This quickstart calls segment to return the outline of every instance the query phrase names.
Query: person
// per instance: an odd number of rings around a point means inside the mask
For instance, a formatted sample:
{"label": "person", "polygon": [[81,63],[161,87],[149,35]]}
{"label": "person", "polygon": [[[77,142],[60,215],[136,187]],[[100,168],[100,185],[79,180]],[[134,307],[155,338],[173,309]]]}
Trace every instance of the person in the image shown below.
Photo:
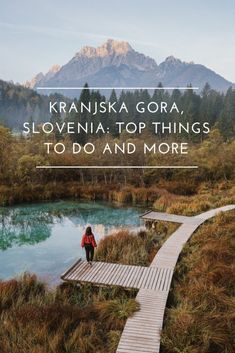
{"label": "person", "polygon": [[94,248],[97,247],[97,246],[94,235],[90,226],[89,225],[86,229],[85,233],[82,238],[81,245],[82,248],[85,247],[86,255],[86,259],[88,263],[89,263],[91,267],[94,255]]}

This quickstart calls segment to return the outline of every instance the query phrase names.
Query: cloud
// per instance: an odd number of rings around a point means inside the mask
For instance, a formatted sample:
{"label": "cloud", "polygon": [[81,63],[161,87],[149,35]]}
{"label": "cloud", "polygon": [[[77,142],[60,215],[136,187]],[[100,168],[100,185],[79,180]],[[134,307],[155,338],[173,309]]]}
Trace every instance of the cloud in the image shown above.
{"label": "cloud", "polygon": [[99,34],[90,32],[78,31],[70,29],[62,29],[54,27],[50,27],[31,25],[8,23],[4,22],[0,22],[0,28],[11,30],[19,33],[20,31],[28,33],[33,33],[59,39],[64,38],[73,38],[77,39],[86,38],[94,41],[94,39],[102,40],[104,41],[110,38],[117,40],[129,41],[133,44],[157,48],[160,46],[155,43],[138,40],[135,38],[124,38],[115,36],[111,34]]}
{"label": "cloud", "polygon": [[19,32],[20,31],[31,33],[41,34],[50,37],[55,37],[59,39],[62,38],[73,37],[77,38],[84,37],[89,37],[103,39],[105,39],[109,36],[95,33],[84,32],[73,30],[65,29],[61,29],[54,27],[50,27],[30,25],[14,24],[12,23],[0,22],[0,27],[4,29],[7,29]]}

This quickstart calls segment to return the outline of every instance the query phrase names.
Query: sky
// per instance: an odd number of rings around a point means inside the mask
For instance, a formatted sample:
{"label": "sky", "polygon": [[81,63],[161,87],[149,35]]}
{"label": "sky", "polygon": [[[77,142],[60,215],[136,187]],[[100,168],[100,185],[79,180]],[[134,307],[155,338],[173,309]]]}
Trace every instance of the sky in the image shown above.
{"label": "sky", "polygon": [[235,82],[235,0],[229,0],[166,0],[81,0],[0,0],[0,79],[9,80],[21,83],[33,77],[40,72],[47,72],[50,67],[55,64],[64,65],[85,45],[99,46],[109,38],[128,41],[134,49],[154,58],[158,64],[168,56],[172,55],[184,61],[191,61],[202,64],[215,71],[230,81]]}

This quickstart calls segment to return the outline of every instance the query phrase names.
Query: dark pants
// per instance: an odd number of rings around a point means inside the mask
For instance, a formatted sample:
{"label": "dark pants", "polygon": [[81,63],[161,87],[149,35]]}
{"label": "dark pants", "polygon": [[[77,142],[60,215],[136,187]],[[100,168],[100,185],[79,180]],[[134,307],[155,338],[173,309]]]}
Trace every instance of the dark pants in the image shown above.
{"label": "dark pants", "polygon": [[93,260],[94,254],[94,247],[91,245],[85,245],[86,257],[86,259],[88,262]]}

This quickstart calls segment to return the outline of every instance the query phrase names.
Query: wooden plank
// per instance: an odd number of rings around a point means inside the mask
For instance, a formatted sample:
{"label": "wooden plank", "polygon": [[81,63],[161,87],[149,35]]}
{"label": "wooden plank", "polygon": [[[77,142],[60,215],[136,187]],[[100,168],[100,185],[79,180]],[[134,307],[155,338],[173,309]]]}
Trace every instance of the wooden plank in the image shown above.
{"label": "wooden plank", "polygon": [[158,284],[158,280],[160,273],[160,269],[159,268],[155,268],[157,269],[155,275],[155,277],[153,281],[150,289],[155,290],[156,288],[157,282]]}
{"label": "wooden plank", "polygon": [[85,279],[88,274],[92,275],[90,277],[90,281],[94,281],[93,280],[101,267],[103,266],[103,264],[101,261],[99,264],[99,262],[95,264],[93,264],[93,268],[88,264],[86,269],[87,270],[83,272],[82,275],[80,275],[78,279],[81,281],[85,280]]}
{"label": "wooden plank", "polygon": [[120,341],[119,348],[130,347],[131,349],[136,348],[141,349],[142,352],[150,349],[152,350],[156,349],[156,346],[158,343],[157,339],[156,341],[150,338],[151,339],[147,338],[145,339],[142,337],[134,339],[135,338],[131,336],[129,339],[129,337],[125,337],[124,336],[123,341]]}
{"label": "wooden plank", "polygon": [[128,287],[129,287],[129,282],[131,278],[132,274],[135,270],[136,267],[134,266],[130,266],[129,269],[129,273],[128,273],[126,278],[123,284],[123,286]]}
{"label": "wooden plank", "polygon": [[126,275],[128,271],[128,268],[125,266],[123,266],[123,268],[119,275],[119,278],[116,283],[121,286],[123,286],[124,280],[125,282]]}
{"label": "wooden plank", "polygon": [[141,276],[140,281],[138,286],[140,287],[138,288],[143,288],[144,283],[147,275],[148,273],[148,268],[144,268],[144,270]]}
{"label": "wooden plank", "polygon": [[95,282],[98,283],[104,283],[104,278],[108,275],[109,271],[109,264],[103,263],[103,265],[95,276],[94,279]]}
{"label": "wooden plank", "polygon": [[110,264],[110,271],[107,276],[105,280],[108,285],[109,281],[113,278],[113,276],[112,272],[116,264],[112,264],[114,263]]}
{"label": "wooden plank", "polygon": [[122,276],[123,276],[123,277],[120,282],[120,286],[124,286],[125,283],[129,275],[130,271],[130,270],[129,266],[126,266],[125,269],[125,271]]}
{"label": "wooden plank", "polygon": [[[107,282],[107,279],[110,275],[110,267],[111,269],[114,264],[106,264],[105,270],[102,274],[102,283],[104,284],[108,284],[106,283],[110,284]],[[98,284],[98,279],[96,279],[96,280]]]}
{"label": "wooden plank", "polygon": [[120,280],[123,278],[122,275],[125,270],[125,266],[120,264],[118,265],[118,269],[115,275],[115,278],[113,278],[110,280],[110,284],[120,285]]}
{"label": "wooden plank", "polygon": [[[132,277],[130,281],[130,284],[133,288],[140,289],[139,285],[138,284],[142,275],[143,271],[147,268],[143,266],[134,266],[136,267],[134,272],[133,273],[131,277]],[[149,269],[148,266],[147,269]]]}
{"label": "wooden plank", "polygon": [[[103,273],[106,268],[106,265],[103,261],[102,264],[92,276],[90,280],[91,281],[95,283],[99,283],[98,279]],[[111,267],[112,264],[111,263],[109,267]],[[108,274],[107,271],[106,273]]]}
{"label": "wooden plank", "polygon": [[74,273],[72,277],[74,278],[72,279],[76,279],[76,280],[81,278],[85,273],[90,270],[90,266],[85,260],[83,263],[83,267],[81,264],[80,268],[77,269]]}
{"label": "wooden plank", "polygon": [[[140,353],[138,352],[143,353],[148,353],[150,352],[143,351],[145,350],[139,351],[138,351],[134,349],[128,348],[129,349],[125,348],[118,348],[117,353]],[[159,351],[155,350],[153,351],[149,353],[157,353]]]}
{"label": "wooden plank", "polygon": [[124,334],[127,332],[131,333],[135,333],[135,331],[138,335],[138,333],[142,334],[146,333],[145,334],[151,333],[154,334],[156,333],[156,329],[152,327],[149,327],[145,329],[141,327],[142,328],[135,327],[137,328],[133,328],[133,326],[132,326],[127,329],[126,327],[123,331],[123,335]]}
{"label": "wooden plank", "polygon": [[98,278],[102,272],[102,271],[105,267],[105,263],[101,262],[99,266],[99,263],[94,263],[93,262],[92,267],[89,268],[86,273],[86,276],[83,276],[82,280],[85,281],[89,282],[94,281],[97,283],[98,282]]}
{"label": "wooden plank", "polygon": [[62,279],[67,276],[68,273],[72,273],[70,272],[80,263],[82,259],[80,257],[71,267],[70,265],[70,269],[69,267],[63,274],[62,272],[61,279]]}
{"label": "wooden plank", "polygon": [[138,272],[138,268],[139,267],[135,266],[134,267],[130,269],[130,276],[128,280],[128,288],[131,288],[132,287],[131,283],[133,283],[134,279],[135,281],[137,270]]}
{"label": "wooden plank", "polygon": [[148,345],[148,343],[153,343],[155,346],[157,339],[157,337],[155,336],[150,337],[150,340],[148,336],[149,335],[138,333],[137,335],[133,334],[125,334],[124,332],[123,337],[124,337],[126,342],[136,340],[136,341],[141,339],[142,340],[147,340],[146,345]]}
{"label": "wooden plank", "polygon": [[78,275],[79,272],[79,274],[86,270],[86,263],[84,262],[80,264],[71,275],[68,276],[68,279],[75,280],[76,280],[76,279]]}
{"label": "wooden plank", "polygon": [[126,272],[124,273],[124,277],[121,283],[122,286],[125,287],[125,285],[130,275],[130,267],[128,267],[130,266],[126,267]]}
{"label": "wooden plank", "polygon": [[157,288],[159,291],[161,283],[163,275],[163,268],[161,268],[160,271],[160,275],[158,281],[158,282]]}
{"label": "wooden plank", "polygon": [[145,212],[138,217],[141,218],[142,218],[142,217],[147,215],[148,214],[152,212],[152,210],[149,210]]}
{"label": "wooden plank", "polygon": [[140,289],[141,287],[142,282],[143,282],[146,271],[147,268],[145,267],[144,266],[140,272],[139,277],[136,282],[136,287]]}
{"label": "wooden plank", "polygon": [[183,246],[200,224],[201,224],[207,219],[214,216],[219,211],[224,211],[234,209],[235,205],[229,205],[218,209],[211,210],[195,217],[189,217],[159,213],[153,211],[149,211],[142,216],[143,219],[151,216],[155,220],[171,221],[183,223],[165,242],[154,258],[149,268],[139,266],[135,266],[95,262],[92,268],[88,267],[85,262],[80,259],[61,275],[62,279],[68,281],[88,282],[100,284],[118,285],[130,288],[140,288],[139,292],[136,299],[140,304],[140,310],[127,320],[116,353],[158,353],[160,349],[160,333],[162,328],[165,308],[173,274],[174,269]]}
{"label": "wooden plank", "polygon": [[155,349],[156,345],[157,342],[152,339],[148,337],[140,336],[131,336],[127,335],[123,337],[123,341],[121,342],[120,343],[119,347],[126,346],[134,347],[138,348],[142,347],[145,349]]}
{"label": "wooden plank", "polygon": [[151,267],[149,268],[150,274],[148,281],[145,286],[147,289],[150,289],[155,278],[156,274],[156,272],[157,272],[155,268]]}
{"label": "wooden plank", "polygon": [[132,338],[133,337],[143,337],[145,336],[147,340],[149,337],[150,341],[151,339],[155,341],[156,344],[157,342],[156,331],[149,331],[145,330],[143,334],[143,330],[141,333],[141,330],[137,330],[139,331],[128,331],[128,333],[124,332],[122,334],[122,341],[125,341],[126,337],[128,337],[128,336]]}
{"label": "wooden plank", "polygon": [[173,271],[170,269],[168,269],[167,277],[163,290],[168,291],[170,290],[171,279],[173,274]]}
{"label": "wooden plank", "polygon": [[140,342],[133,340],[129,341],[126,339],[122,341],[120,341],[119,345],[119,349],[126,349],[130,348],[133,349],[133,347],[136,351],[140,351],[141,353],[146,352],[154,352],[156,345],[157,341],[155,344],[151,344],[147,345],[145,340],[144,342],[138,341]]}
{"label": "wooden plank", "polygon": [[[114,264],[114,266],[112,270],[112,273],[109,272],[111,272],[109,268],[108,269],[108,270],[105,277],[104,283],[109,284],[110,286],[111,282],[113,282],[115,286],[116,282],[116,275],[117,273],[120,269],[120,265],[118,264]],[[108,276],[110,273],[111,277]]]}
{"label": "wooden plank", "polygon": [[63,278],[66,279],[72,276],[82,264],[81,262],[80,264],[78,264],[73,268],[72,268],[70,272],[67,273],[66,277]]}
{"label": "wooden plank", "polygon": [[140,268],[139,266],[135,266],[135,268],[132,274],[130,280],[129,278],[129,283],[128,287],[131,288],[135,287],[133,286],[135,285],[133,285],[136,280],[137,277],[138,279],[138,273],[140,272]]}
{"label": "wooden plank", "polygon": [[145,281],[143,281],[143,283],[141,287],[143,289],[148,289],[148,285],[151,279],[152,273],[150,266],[148,269],[148,272],[146,276]]}
{"label": "wooden plank", "polygon": [[77,270],[68,278],[74,281],[78,281],[79,282],[81,277],[84,275],[85,272],[86,274],[89,269],[89,264],[84,261],[78,269],[77,267]]}
{"label": "wooden plank", "polygon": [[138,276],[137,276],[135,281],[133,285],[134,287],[140,289],[140,285],[139,284],[145,268],[141,266],[139,269],[139,271]]}
{"label": "wooden plank", "polygon": [[132,280],[130,282],[130,287],[137,288],[139,288],[135,286],[135,284],[137,281],[139,277],[140,273],[142,269],[142,268],[141,266],[137,266],[136,270],[133,276],[132,275]]}
{"label": "wooden plank", "polygon": [[160,290],[163,290],[166,278],[167,270],[167,268],[163,268],[163,274],[160,286]]}
{"label": "wooden plank", "polygon": [[192,217],[177,215],[159,212],[152,211],[145,214],[140,217],[144,220],[157,221],[162,221],[178,223],[194,223],[198,221],[192,218]]}
{"label": "wooden plank", "polygon": [[165,268],[164,276],[162,284],[160,288],[160,290],[162,290],[163,291],[168,280],[168,272],[171,270],[169,268]]}
{"label": "wooden plank", "polygon": [[137,352],[144,353],[156,353],[155,348],[151,347],[145,347],[144,344],[141,348],[139,344],[138,346],[133,343],[128,345],[127,343],[124,344],[120,341],[121,342],[118,349],[120,350],[123,349],[125,353],[126,353],[130,352],[127,350],[130,349],[134,352],[137,353]]}

